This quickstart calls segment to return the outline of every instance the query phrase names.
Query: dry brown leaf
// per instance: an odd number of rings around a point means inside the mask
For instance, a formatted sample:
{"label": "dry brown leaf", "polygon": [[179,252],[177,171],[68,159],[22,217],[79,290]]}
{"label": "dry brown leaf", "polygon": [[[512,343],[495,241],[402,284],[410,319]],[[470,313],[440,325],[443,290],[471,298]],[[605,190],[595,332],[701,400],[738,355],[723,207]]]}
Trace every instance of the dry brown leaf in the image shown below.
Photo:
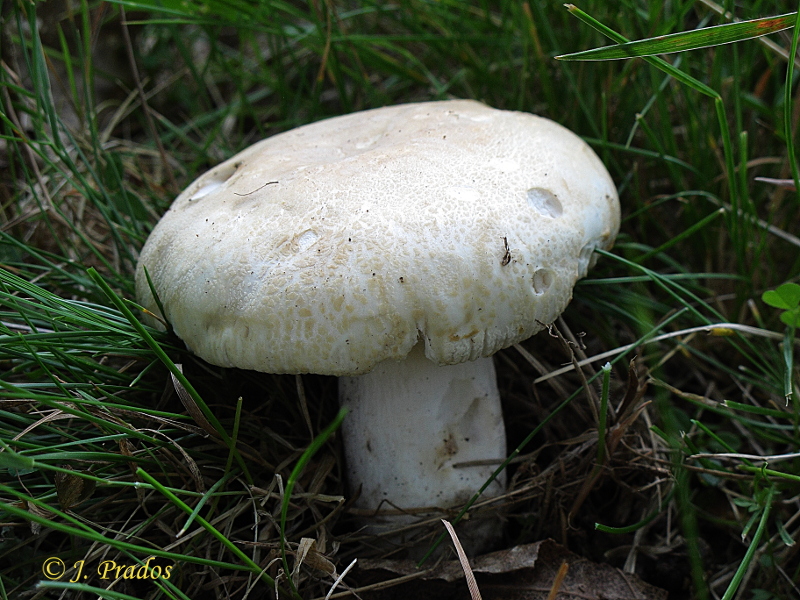
{"label": "dry brown leaf", "polygon": [[[95,487],[95,481],[72,473],[63,472],[57,472],[54,476],[54,481],[58,500],[60,505],[63,510],[69,510],[90,497],[94,491]],[[65,468],[72,470],[68,465]],[[88,475],[88,471],[82,471]]]}
{"label": "dry brown leaf", "polygon": [[[31,502],[22,501],[22,506],[32,514],[39,517],[51,519],[55,514]],[[38,535],[42,532],[42,527],[41,523],[35,520],[30,520],[30,528],[33,535]]]}
{"label": "dry brown leaf", "polygon": [[312,538],[302,538],[295,553],[295,562],[292,575],[295,580],[299,573],[299,568],[303,563],[307,566],[324,572],[329,575],[334,575],[336,571],[334,564],[317,549],[317,541]]}
{"label": "dry brown leaf", "polygon": [[[569,551],[552,540],[544,540],[533,544],[523,545],[477,557],[471,564],[484,600],[546,600],[564,563],[568,564],[568,570],[560,585],[558,597],[563,598],[579,598],[583,600],[666,600],[666,592],[610,565],[593,563]],[[416,579],[399,585],[371,592],[355,590],[363,600],[388,600],[413,598],[420,600],[462,600],[468,596],[464,580],[464,572],[458,560],[445,562]],[[410,560],[359,560],[361,578],[377,581],[419,573],[415,562]]]}

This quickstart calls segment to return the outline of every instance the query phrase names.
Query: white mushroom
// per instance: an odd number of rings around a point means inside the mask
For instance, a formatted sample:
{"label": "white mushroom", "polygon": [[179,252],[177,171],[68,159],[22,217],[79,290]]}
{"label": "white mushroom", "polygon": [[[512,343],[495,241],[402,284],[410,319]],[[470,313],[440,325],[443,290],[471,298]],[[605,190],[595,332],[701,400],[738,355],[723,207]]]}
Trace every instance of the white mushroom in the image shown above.
{"label": "white mushroom", "polygon": [[[340,402],[352,410],[342,426],[351,491],[360,491],[357,506],[376,511],[456,506],[466,501],[490,475],[497,464],[458,467],[460,462],[501,460],[506,454],[504,427],[491,354],[532,335],[557,318],[569,302],[575,281],[587,274],[595,247],[610,248],[619,228],[619,203],[613,182],[595,153],[578,137],[552,121],[524,113],[495,110],[473,101],[458,100],[393,106],[325,120],[263,140],[205,174],[179,196],[148,238],[137,268],[137,294],[144,307],[157,311],[142,270],[147,267],[169,322],[191,351],[213,364],[276,373],[314,373],[340,376]],[[376,515],[369,519],[373,531],[414,518]],[[485,494],[500,495],[505,484],[498,479]],[[482,546],[481,532],[472,547]]]}

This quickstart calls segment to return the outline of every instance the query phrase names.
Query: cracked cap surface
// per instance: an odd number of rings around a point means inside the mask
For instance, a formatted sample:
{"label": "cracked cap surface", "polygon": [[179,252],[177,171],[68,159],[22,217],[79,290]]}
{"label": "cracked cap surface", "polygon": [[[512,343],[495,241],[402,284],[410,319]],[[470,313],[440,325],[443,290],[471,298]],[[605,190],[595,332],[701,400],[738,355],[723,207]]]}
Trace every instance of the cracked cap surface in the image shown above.
{"label": "cracked cap surface", "polygon": [[587,274],[594,248],[610,248],[619,229],[620,209],[615,185],[598,157],[579,137],[554,122],[526,113],[496,110],[474,101],[455,100],[392,106],[324,120],[262,140],[201,176],[179,195],[146,241],[136,271],[137,298],[144,307],[159,313],[142,270],[146,266],[169,321],[191,351],[213,364],[276,373],[315,373],[341,376],[365,373],[383,360],[404,358],[420,338],[428,358],[439,364],[454,364],[489,355],[536,333],[565,309],[576,281]]}

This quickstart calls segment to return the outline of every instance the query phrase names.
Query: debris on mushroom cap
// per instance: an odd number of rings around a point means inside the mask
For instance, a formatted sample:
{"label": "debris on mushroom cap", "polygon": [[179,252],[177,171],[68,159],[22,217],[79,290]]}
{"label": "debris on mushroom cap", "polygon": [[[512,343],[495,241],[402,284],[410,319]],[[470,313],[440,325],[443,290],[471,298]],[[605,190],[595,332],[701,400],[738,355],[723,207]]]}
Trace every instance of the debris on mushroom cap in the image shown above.
{"label": "debris on mushroom cap", "polygon": [[182,193],[153,231],[142,252],[136,274],[137,294],[145,308],[158,312],[142,270],[146,266],[173,329],[197,355],[214,364],[277,373],[361,374],[385,360],[404,358],[420,337],[428,358],[439,364],[453,364],[490,355],[537,332],[567,307],[575,281],[586,275],[594,248],[611,246],[619,228],[619,202],[613,182],[598,157],[580,138],[554,122],[526,113],[496,110],[474,101],[457,100],[392,106],[324,120],[265,139],[204,174]]}

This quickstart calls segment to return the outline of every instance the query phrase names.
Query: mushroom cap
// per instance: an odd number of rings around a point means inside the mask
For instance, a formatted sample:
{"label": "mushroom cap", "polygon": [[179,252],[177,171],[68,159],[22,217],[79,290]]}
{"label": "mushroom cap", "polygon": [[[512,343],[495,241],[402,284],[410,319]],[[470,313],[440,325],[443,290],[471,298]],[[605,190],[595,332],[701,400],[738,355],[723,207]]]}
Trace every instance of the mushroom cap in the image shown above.
{"label": "mushroom cap", "polygon": [[580,138],[555,122],[526,113],[496,110],[474,101],[455,100],[391,106],[337,117],[303,126],[261,141],[201,176],[180,194],[147,239],[136,270],[136,289],[140,304],[156,314],[158,310],[143,272],[146,267],[169,322],[191,351],[212,364],[276,373],[315,373],[341,376],[365,373],[384,360],[404,358],[419,339],[424,340],[426,357],[438,364],[454,364],[489,355],[534,334],[556,319],[570,301],[574,283],[588,272],[594,249],[610,247],[619,229],[620,211],[615,185],[598,157]]}

